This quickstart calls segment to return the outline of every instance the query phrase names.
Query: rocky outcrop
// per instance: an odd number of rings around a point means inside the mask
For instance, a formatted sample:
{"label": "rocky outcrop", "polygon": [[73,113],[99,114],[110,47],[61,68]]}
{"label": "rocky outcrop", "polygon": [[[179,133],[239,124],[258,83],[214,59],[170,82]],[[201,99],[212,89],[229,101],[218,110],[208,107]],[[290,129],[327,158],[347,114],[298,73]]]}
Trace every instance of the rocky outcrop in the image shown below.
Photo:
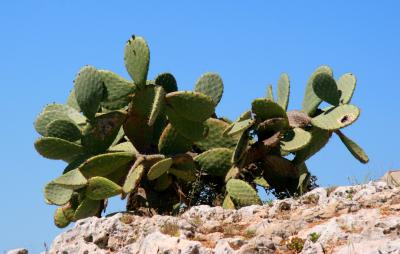
{"label": "rocky outcrop", "polygon": [[262,206],[251,206],[236,210],[225,210],[219,207],[197,206],[177,217],[164,216],[142,217],[123,212],[106,218],[89,218],[77,222],[74,228],[60,235],[54,240],[49,253],[54,254],[97,253],[141,253],[145,254],[162,253],[201,254],[216,253],[220,254],[241,253],[322,253],[400,253],[400,189],[389,185],[385,182],[371,182],[364,185],[342,187],[318,188],[301,197],[270,202]]}

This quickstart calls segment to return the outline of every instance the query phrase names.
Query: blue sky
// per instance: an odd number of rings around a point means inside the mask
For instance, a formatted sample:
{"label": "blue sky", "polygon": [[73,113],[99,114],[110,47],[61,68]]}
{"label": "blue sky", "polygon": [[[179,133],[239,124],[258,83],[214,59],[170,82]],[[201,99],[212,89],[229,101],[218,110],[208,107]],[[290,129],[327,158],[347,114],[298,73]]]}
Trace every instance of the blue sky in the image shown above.
{"label": "blue sky", "polygon": [[[321,153],[309,161],[309,168],[318,178],[321,186],[348,184],[348,177],[354,177],[360,181],[367,177],[378,178],[388,169],[400,168],[398,127],[400,120],[399,93],[400,19],[398,12],[400,5],[398,1],[356,1],[198,1],[126,1],[71,0],[1,1],[0,6],[0,105],[3,110],[0,128],[3,144],[0,149],[1,170],[0,251],[21,246],[28,248],[34,253],[44,250],[43,242],[49,244],[59,231],[52,223],[54,208],[43,203],[42,190],[44,184],[59,175],[64,167],[62,163],[41,158],[34,150],[33,143],[37,137],[32,124],[45,103],[65,101],[76,72],[86,64],[113,71],[128,78],[123,62],[123,49],[125,41],[133,34],[142,35],[147,39],[151,49],[150,77],[167,70],[175,74],[182,91],[192,89],[197,78],[206,71],[220,72],[225,84],[225,93],[218,109],[219,114],[234,118],[247,109],[254,98],[264,96],[267,83],[276,83],[281,72],[289,73],[292,85],[291,109],[300,108],[306,81],[317,65],[326,64],[332,67],[337,77],[346,72],[352,72],[358,77],[358,85],[353,102],[362,109],[361,117],[354,126],[344,129],[346,133],[360,143],[370,155],[371,161],[368,165],[359,164],[335,137]],[[122,202],[112,201],[112,210],[122,207]]]}

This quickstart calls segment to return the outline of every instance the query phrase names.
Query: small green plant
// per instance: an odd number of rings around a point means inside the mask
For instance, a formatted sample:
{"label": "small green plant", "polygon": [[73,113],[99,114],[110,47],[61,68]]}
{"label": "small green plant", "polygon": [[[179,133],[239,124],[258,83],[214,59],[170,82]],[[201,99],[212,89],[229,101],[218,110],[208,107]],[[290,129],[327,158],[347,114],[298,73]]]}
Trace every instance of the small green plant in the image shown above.
{"label": "small green plant", "polygon": [[160,227],[160,231],[161,233],[175,237],[179,237],[180,235],[179,226],[175,223],[167,221]]}
{"label": "small green plant", "polygon": [[[127,201],[127,210],[140,213],[176,214],[193,205],[221,205],[228,210],[261,203],[255,187],[274,190],[278,198],[286,195],[297,196],[313,188],[315,179],[308,171],[306,161],[326,145],[333,134],[337,135],[354,157],[363,163],[368,162],[368,157],[356,143],[343,134],[342,129],[356,121],[360,114],[360,109],[350,103],[356,84],[355,75],[348,73],[335,80],[331,69],[327,66],[321,66],[312,74],[308,82],[301,110],[287,111],[290,91],[290,83],[288,74],[282,74],[278,81],[277,97],[274,96],[272,86],[268,86],[267,95],[252,102],[249,110],[233,121],[216,114],[216,108],[223,95],[224,88],[222,78],[216,73],[206,73],[198,79],[192,91],[180,91],[175,77],[169,73],[162,73],[152,78],[148,77],[150,51],[147,43],[141,36],[133,36],[125,45],[124,59],[127,72],[133,78],[129,81],[108,70],[101,70],[91,66],[84,66],[76,75],[73,88],[65,104],[50,104],[44,108],[35,121],[35,128],[41,136],[35,143],[36,152],[49,159],[62,160],[67,163],[62,175],[51,181],[44,187],[45,202],[58,206],[54,216],[55,225],[65,227],[71,222],[91,216],[101,216],[109,198],[119,195]],[[328,107],[321,108],[322,102],[329,103]]]}
{"label": "small green plant", "polygon": [[317,242],[320,236],[320,234],[315,232],[314,232],[309,235],[310,239],[313,243]]}
{"label": "small green plant", "polygon": [[295,253],[300,253],[303,249],[305,241],[304,239],[297,237],[293,237],[295,238],[291,238],[286,244],[286,247],[290,250],[297,252]]}
{"label": "small green plant", "polygon": [[244,238],[249,239],[250,239],[256,236],[256,230],[254,229],[246,229],[243,235]]}

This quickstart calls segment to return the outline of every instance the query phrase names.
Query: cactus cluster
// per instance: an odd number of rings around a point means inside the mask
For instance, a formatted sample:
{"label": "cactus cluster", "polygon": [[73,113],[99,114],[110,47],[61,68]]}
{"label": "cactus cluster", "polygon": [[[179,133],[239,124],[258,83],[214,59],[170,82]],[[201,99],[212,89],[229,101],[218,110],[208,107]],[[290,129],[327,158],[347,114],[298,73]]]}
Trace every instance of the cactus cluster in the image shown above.
{"label": "cactus cluster", "polygon": [[[125,46],[125,66],[132,80],[127,80],[108,70],[99,70],[92,66],[86,66],[81,69],[74,80],[74,85],[66,104],[51,104],[46,106],[35,121],[35,128],[41,136],[35,143],[36,152],[49,159],[62,160],[67,163],[62,175],[49,183],[44,187],[45,202],[59,206],[54,215],[54,222],[59,227],[65,227],[71,222],[91,216],[100,216],[106,206],[108,198],[118,195],[123,199],[127,198],[127,209],[142,213],[172,213],[196,204],[222,205],[227,209],[262,203],[256,191],[257,186],[279,192],[302,193],[309,190],[310,174],[304,162],[326,145],[333,133],[337,134],[354,157],[366,164],[368,157],[358,145],[342,133],[341,129],[353,123],[359,117],[360,111],[356,106],[349,104],[355,89],[356,79],[352,74],[345,74],[335,81],[330,67],[321,66],[312,75],[307,84],[306,93],[301,111],[287,111],[290,91],[290,82],[287,74],[282,74],[278,82],[277,98],[274,98],[272,86],[268,87],[266,97],[253,100],[250,111],[245,112],[233,122],[226,118],[216,116],[215,109],[222,97],[224,88],[222,78],[217,73],[206,73],[199,78],[192,91],[179,91],[175,77],[169,73],[161,73],[152,80],[148,79],[150,56],[149,48],[143,37],[133,36]],[[323,101],[330,105],[325,108],[318,108]]]}

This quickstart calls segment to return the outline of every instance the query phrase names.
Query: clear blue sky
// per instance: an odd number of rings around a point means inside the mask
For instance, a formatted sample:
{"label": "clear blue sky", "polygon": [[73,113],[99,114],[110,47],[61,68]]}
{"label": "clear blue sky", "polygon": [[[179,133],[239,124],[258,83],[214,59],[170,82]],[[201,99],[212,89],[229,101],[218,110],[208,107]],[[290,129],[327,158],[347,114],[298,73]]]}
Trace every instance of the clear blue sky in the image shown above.
{"label": "clear blue sky", "polygon": [[[111,70],[127,77],[123,62],[123,49],[125,41],[133,34],[142,35],[147,39],[151,49],[150,77],[166,70],[174,73],[182,90],[192,89],[195,81],[204,71],[220,72],[225,84],[225,93],[218,110],[219,114],[234,118],[249,107],[252,99],[263,96],[268,83],[276,83],[281,72],[288,72],[292,82],[292,95],[290,108],[300,108],[306,80],[318,65],[327,64],[332,67],[337,77],[346,72],[353,72],[358,78],[358,86],[353,102],[363,110],[359,122],[344,131],[365,147],[371,159],[370,165],[362,165],[352,158],[336,137],[327,147],[310,161],[309,166],[322,186],[348,184],[348,178],[353,176],[361,181],[369,174],[376,179],[387,170],[400,167],[398,126],[400,122],[399,106],[400,84],[400,28],[400,1],[196,1],[161,1],[33,0],[29,1],[0,1],[0,105],[3,110],[0,128],[2,143],[0,154],[1,170],[0,251],[21,246],[28,248],[35,254],[43,249],[43,242],[50,244],[55,235],[62,231],[53,226],[52,217],[54,208],[43,203],[42,190],[44,184],[59,175],[64,167],[62,163],[41,158],[34,150],[33,143],[37,137],[32,124],[44,104],[51,102],[64,102],[76,72],[85,64]],[[122,207],[121,203],[114,201],[111,209]]]}

